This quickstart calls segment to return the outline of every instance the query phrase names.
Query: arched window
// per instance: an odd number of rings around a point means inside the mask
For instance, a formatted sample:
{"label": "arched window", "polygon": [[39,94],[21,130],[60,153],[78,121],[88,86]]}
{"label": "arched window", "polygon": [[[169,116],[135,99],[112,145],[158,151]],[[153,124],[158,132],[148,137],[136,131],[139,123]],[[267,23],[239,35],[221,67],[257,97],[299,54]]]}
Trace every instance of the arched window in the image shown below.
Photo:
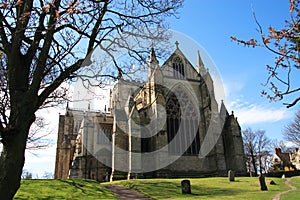
{"label": "arched window", "polygon": [[97,139],[97,143],[100,144],[109,144],[111,132],[111,128],[107,127],[100,127],[98,131]]}
{"label": "arched window", "polygon": [[[167,115],[167,129],[169,149],[169,153],[178,155],[184,153],[183,155],[197,155],[200,150],[200,139],[198,127],[198,123],[197,118],[195,118],[197,110],[194,108],[198,108],[194,104],[189,98],[188,94],[185,91],[183,87],[180,86],[175,89],[176,90],[175,95],[172,91],[168,96],[166,105]],[[180,105],[179,101],[180,102],[185,102],[184,104]],[[176,137],[177,133],[179,135]]]}
{"label": "arched window", "polygon": [[174,78],[183,79],[185,75],[184,70],[184,66],[182,61],[179,57],[175,57],[173,60],[172,64],[173,70],[173,74]]}

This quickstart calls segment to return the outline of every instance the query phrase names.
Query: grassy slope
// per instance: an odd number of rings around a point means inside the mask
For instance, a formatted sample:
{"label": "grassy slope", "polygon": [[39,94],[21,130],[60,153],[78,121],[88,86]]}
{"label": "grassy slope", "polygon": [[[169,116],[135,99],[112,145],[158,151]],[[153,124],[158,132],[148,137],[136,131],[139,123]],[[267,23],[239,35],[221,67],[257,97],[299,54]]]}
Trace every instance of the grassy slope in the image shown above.
{"label": "grassy slope", "polygon": [[21,187],[17,193],[14,199],[18,199],[27,200],[31,199],[33,200],[40,199],[49,200],[54,199],[52,200],[63,199],[81,200],[108,199],[116,199],[113,194],[112,194],[105,188],[101,185],[95,181],[90,180],[74,179],[75,180],[69,179],[65,180],[57,179],[55,180],[22,180]]}
{"label": "grassy slope", "polygon": [[[267,183],[271,180],[275,181],[276,185],[268,185],[268,191],[260,191],[258,178],[241,178],[237,177],[235,182],[229,182],[227,178],[212,178],[190,179],[191,183],[192,195],[182,195],[180,183],[182,179],[142,179],[127,181],[116,181],[112,184],[118,184],[133,188],[156,199],[210,199],[214,200],[225,199],[252,199],[259,200],[272,199],[273,196],[282,191],[289,190],[289,189],[284,183],[285,179],[275,178],[267,178]],[[82,200],[95,199],[117,199],[100,184],[94,181],[78,179],[70,180],[22,180],[20,189],[14,199],[49,199],[70,199],[74,200],[78,199]],[[300,194],[300,178],[293,178],[291,183],[296,186],[298,190],[282,196],[282,199],[297,199]]]}
{"label": "grassy slope", "polygon": [[188,179],[191,181],[191,185],[192,195],[182,195],[180,183],[182,179],[155,179],[143,180],[119,181],[113,183],[122,185],[136,189],[141,192],[156,199],[209,199],[213,200],[226,199],[251,199],[260,200],[272,199],[273,196],[282,191],[288,190],[288,187],[284,185],[284,180],[276,178],[268,179],[267,180],[268,183],[271,179],[275,181],[276,185],[272,185],[268,184],[268,191],[260,191],[260,187],[259,185],[258,178],[236,178],[236,182],[229,182],[227,178],[204,178],[200,179]]}

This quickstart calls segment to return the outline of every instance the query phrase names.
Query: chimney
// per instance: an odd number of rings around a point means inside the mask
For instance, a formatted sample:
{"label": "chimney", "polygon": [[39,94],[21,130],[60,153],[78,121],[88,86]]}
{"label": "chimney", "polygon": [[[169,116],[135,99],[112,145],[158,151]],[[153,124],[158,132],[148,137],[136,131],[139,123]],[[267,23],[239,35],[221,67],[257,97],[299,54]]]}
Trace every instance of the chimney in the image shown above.
{"label": "chimney", "polygon": [[274,151],[275,154],[281,153],[281,148],[275,148]]}

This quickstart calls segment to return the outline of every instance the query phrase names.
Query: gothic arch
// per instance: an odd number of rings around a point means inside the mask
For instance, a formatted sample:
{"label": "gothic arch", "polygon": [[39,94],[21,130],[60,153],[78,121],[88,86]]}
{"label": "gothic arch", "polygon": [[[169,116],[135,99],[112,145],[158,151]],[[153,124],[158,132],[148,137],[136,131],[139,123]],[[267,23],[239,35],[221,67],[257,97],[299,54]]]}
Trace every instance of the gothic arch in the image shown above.
{"label": "gothic arch", "polygon": [[[167,94],[166,99],[167,123],[167,134],[170,154],[182,154],[184,151],[184,155],[198,155],[200,148],[199,121],[199,119],[194,116],[198,116],[199,109],[192,96],[189,94],[188,89],[181,84],[178,84]],[[178,137],[174,137],[178,134]],[[185,103],[178,103],[183,102]]]}

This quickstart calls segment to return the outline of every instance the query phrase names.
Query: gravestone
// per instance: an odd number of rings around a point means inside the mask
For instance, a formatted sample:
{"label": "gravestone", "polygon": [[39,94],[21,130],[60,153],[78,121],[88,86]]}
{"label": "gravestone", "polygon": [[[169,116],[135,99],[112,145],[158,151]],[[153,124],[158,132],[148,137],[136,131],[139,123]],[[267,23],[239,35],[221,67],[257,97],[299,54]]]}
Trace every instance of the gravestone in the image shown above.
{"label": "gravestone", "polygon": [[236,181],[235,180],[235,178],[234,171],[230,170],[228,172],[228,178],[230,182]]}
{"label": "gravestone", "polygon": [[191,194],[191,188],[190,181],[188,180],[182,180],[181,182],[182,194]]}
{"label": "gravestone", "polygon": [[264,175],[260,175],[259,178],[260,186],[262,191],[268,190],[268,189],[266,184]]}
{"label": "gravestone", "polygon": [[276,185],[276,184],[272,179],[270,182],[270,185]]}

